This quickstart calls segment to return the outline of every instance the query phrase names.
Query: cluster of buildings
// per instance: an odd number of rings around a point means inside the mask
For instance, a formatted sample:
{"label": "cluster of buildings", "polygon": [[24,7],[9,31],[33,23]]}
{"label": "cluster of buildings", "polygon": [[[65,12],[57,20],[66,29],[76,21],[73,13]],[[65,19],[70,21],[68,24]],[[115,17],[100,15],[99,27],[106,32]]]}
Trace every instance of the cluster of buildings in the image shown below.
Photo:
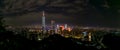
{"label": "cluster of buildings", "polygon": [[65,30],[71,31],[73,29],[71,27],[66,24],[63,25],[55,24],[55,21],[53,20],[51,20],[51,25],[49,26],[47,26],[45,21],[46,17],[45,19],[45,14],[43,10],[42,23],[42,25],[40,29],[40,32],[41,30],[43,34],[48,33],[46,32],[52,31],[49,33],[53,34],[56,33],[60,33],[60,31]]}
{"label": "cluster of buildings", "polygon": [[29,25],[17,27],[15,29],[12,27],[8,27],[9,30],[12,30],[17,32],[18,33],[24,33],[21,35],[23,35],[28,38],[31,39],[36,39],[40,40],[40,39],[48,36],[54,34],[59,34],[65,37],[71,37],[80,39],[81,38],[85,39],[87,36],[88,41],[91,41],[92,37],[92,32],[100,30],[104,31],[105,30],[109,32],[109,30],[113,30],[109,28],[105,29],[107,28],[98,28],[94,27],[96,28],[92,27],[74,27],[70,26],[67,24],[59,25],[61,24],[56,24],[54,20],[51,20],[51,24],[50,25],[46,25],[46,21],[45,18],[46,20],[45,16],[45,12],[43,10],[42,17],[42,22],[41,26],[39,25],[34,25],[30,26],[32,25],[29,26]]}

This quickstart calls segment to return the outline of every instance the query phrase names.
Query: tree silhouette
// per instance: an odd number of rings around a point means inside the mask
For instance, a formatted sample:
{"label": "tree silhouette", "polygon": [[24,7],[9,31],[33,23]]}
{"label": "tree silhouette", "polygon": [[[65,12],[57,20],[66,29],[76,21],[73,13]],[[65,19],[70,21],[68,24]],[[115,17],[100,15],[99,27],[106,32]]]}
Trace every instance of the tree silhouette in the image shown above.
{"label": "tree silhouette", "polygon": [[5,29],[4,20],[3,22],[3,17],[0,17],[0,31],[1,33],[6,31]]}

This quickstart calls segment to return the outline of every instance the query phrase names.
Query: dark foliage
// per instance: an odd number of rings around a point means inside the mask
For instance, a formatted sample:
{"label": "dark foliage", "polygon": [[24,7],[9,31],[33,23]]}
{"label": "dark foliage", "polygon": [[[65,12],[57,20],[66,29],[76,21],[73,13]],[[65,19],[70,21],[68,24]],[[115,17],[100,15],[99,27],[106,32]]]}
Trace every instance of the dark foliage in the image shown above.
{"label": "dark foliage", "polygon": [[110,49],[114,50],[115,49],[119,49],[120,45],[120,37],[114,34],[115,33],[112,33],[105,35],[103,41],[104,44]]}

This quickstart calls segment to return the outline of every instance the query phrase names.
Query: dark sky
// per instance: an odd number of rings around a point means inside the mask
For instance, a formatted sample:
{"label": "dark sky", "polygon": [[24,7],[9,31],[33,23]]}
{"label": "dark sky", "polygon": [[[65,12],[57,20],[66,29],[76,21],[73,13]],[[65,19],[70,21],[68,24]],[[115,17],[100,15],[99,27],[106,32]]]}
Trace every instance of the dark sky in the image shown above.
{"label": "dark sky", "polygon": [[6,24],[18,25],[35,24],[41,24],[42,11],[44,10],[46,14],[46,20],[49,25],[50,21],[51,20],[55,20],[57,24],[58,23],[66,23],[74,25],[89,26],[94,26],[109,27],[113,27],[120,28],[120,1],[118,0],[0,0],[1,4],[0,2],[0,16],[5,18],[6,22]]}

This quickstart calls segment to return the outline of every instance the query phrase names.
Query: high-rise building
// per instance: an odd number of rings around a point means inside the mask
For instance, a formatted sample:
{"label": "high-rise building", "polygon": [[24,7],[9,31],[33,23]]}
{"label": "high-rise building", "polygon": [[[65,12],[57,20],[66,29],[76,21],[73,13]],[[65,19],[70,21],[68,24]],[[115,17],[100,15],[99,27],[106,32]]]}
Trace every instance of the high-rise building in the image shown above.
{"label": "high-rise building", "polygon": [[54,30],[55,28],[55,21],[53,20],[51,20],[51,29]]}
{"label": "high-rise building", "polygon": [[42,19],[42,28],[44,34],[46,32],[46,28],[45,19],[45,14],[43,10],[42,14],[43,12],[42,16],[43,14]]}
{"label": "high-rise building", "polygon": [[53,20],[51,20],[51,26],[52,34],[56,33],[55,32],[55,21]]}
{"label": "high-rise building", "polygon": [[66,23],[64,26],[64,29],[68,29],[66,28],[68,27]]}
{"label": "high-rise building", "polygon": [[59,25],[57,24],[55,29],[55,33],[57,33],[58,35],[59,31]]}

